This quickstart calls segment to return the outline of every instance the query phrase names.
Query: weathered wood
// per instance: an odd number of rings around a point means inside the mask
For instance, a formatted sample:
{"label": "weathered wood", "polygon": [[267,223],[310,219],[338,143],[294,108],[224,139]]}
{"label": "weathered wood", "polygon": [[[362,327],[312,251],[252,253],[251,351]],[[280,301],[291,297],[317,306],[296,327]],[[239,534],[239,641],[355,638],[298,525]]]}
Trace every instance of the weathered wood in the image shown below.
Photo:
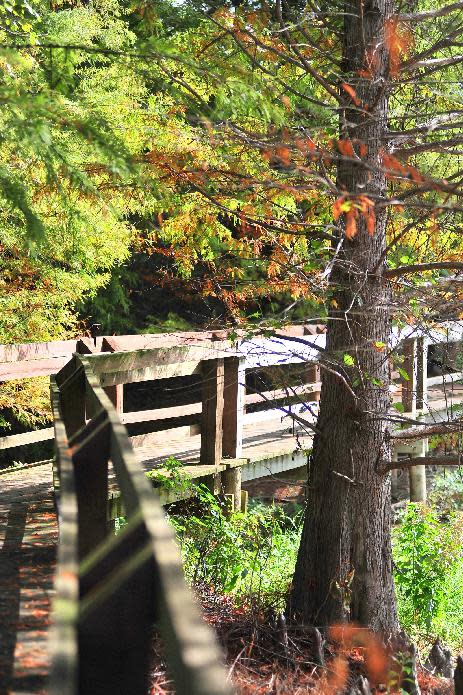
{"label": "weathered wood", "polygon": [[4,345],[0,345],[0,363],[26,361],[33,361],[45,358],[68,357],[69,359],[76,350],[77,340],[70,340],[60,341],[53,341],[37,343],[31,343]]}
{"label": "weathered wood", "polygon": [[401,377],[402,389],[402,402],[405,412],[414,414],[416,410],[417,382],[416,384],[417,368],[416,360],[417,354],[417,348],[416,339],[406,339],[403,344],[402,351],[404,359],[402,364],[402,368],[407,375],[408,378]]}
{"label": "weathered wood", "polygon": [[297,386],[289,388],[276,389],[257,393],[248,394],[244,397],[246,406],[269,401],[283,400],[299,402],[314,400],[319,400],[319,396],[321,387],[321,382],[314,382],[316,383]]}
{"label": "weathered wood", "polygon": [[[200,345],[206,342],[220,340],[227,341],[227,331],[224,330],[220,331],[181,332],[160,334],[149,334],[103,337],[103,350],[107,350],[111,352],[130,351],[160,347],[171,347],[181,345]],[[229,341],[227,345],[232,345]]]}
{"label": "weathered wood", "polygon": [[460,457],[448,455],[450,456],[422,456],[405,459],[394,460],[390,462],[383,462],[380,466],[381,472],[386,472],[398,469],[409,468],[415,466],[427,465],[440,466],[458,467],[463,465],[463,461]]}
{"label": "weathered wood", "polygon": [[59,392],[56,381],[51,379],[51,397],[54,419],[57,465],[59,477],[59,486],[57,502],[59,520],[60,542],[58,546],[57,568],[55,578],[55,595],[52,612],[52,623],[49,642],[51,658],[50,695],[78,695],[77,674],[78,667],[77,626],[79,592],[77,547],[78,541],[78,518],[77,497],[75,493],[72,461],[65,428],[62,418]]}
{"label": "weathered wood", "polygon": [[220,358],[215,360],[207,360],[202,363],[202,408],[200,461],[202,465],[219,465],[222,457],[222,425],[224,401],[224,360]]}
{"label": "weathered wood", "polygon": [[78,551],[80,561],[106,539],[107,531],[108,469],[110,426],[103,410],[102,415],[89,422],[76,438],[70,442],[73,455],[75,484],[79,514],[79,528]]}
{"label": "weathered wood", "polygon": [[132,550],[129,556],[114,569],[104,582],[99,584],[82,599],[79,620],[79,695],[146,695],[149,684],[149,667],[151,656],[151,640],[152,628],[155,617],[155,566],[151,547],[147,544],[140,549]]}
{"label": "weathered wood", "polygon": [[103,353],[88,356],[93,372],[98,376],[113,374],[118,372],[133,371],[154,366],[166,366],[217,358],[225,354],[225,347],[219,342],[213,342],[199,346],[181,345],[177,344],[170,347],[162,347],[126,352]]}
{"label": "weathered wood", "polygon": [[[63,419],[65,423],[68,437],[71,437],[85,425],[86,395],[84,372],[81,367],[74,371],[60,384],[61,404]],[[58,378],[61,374],[57,374],[57,380],[59,384]]]}
{"label": "weathered wood", "polygon": [[155,421],[159,420],[180,418],[186,416],[200,414],[202,409],[202,405],[200,402],[180,406],[176,406],[147,410],[128,412],[124,413],[122,417],[122,422],[125,424],[130,424]]}
{"label": "weathered wood", "polygon": [[54,428],[52,427],[14,435],[10,435],[5,437],[0,437],[0,450],[33,444],[40,442],[52,440],[54,439]]}
{"label": "weathered wood", "polygon": [[242,453],[242,419],[244,414],[246,385],[245,384],[245,361],[243,358],[233,357],[224,360],[224,379],[223,396],[224,400],[223,409],[223,424],[222,453],[223,457],[239,458]]}
{"label": "weathered wood", "polygon": [[72,354],[67,355],[69,356],[50,358],[38,359],[30,361],[6,362],[0,364],[0,381],[4,382],[6,381],[43,376],[55,375],[69,360]]}
{"label": "weathered wood", "polygon": [[[163,637],[167,656],[179,695],[220,695],[229,691],[220,663],[217,647],[208,628],[203,621],[185,586],[181,570],[181,561],[173,539],[173,532],[166,524],[163,511],[148,481],[136,459],[125,432],[107,396],[99,385],[96,377],[87,370],[86,377],[88,386],[93,388],[102,407],[107,411],[111,426],[111,442],[110,455],[124,499],[124,503],[129,517],[141,510],[151,541],[151,546],[156,565],[157,602],[160,608]],[[82,362],[89,366],[86,358],[82,358]],[[195,656],[194,664],[190,658],[194,652]]]}
{"label": "weathered wood", "polygon": [[227,468],[222,474],[222,486],[224,494],[233,496],[233,507],[234,511],[241,511],[241,467],[234,467],[232,468]]}
{"label": "weathered wood", "polygon": [[100,376],[101,385],[105,387],[128,383],[134,383],[144,381],[150,381],[158,379],[165,379],[182,376],[189,376],[200,373],[201,361],[199,360],[193,362],[189,361],[166,365],[153,365],[143,368],[104,374]]}
{"label": "weathered wood", "polygon": [[80,563],[80,597],[84,597],[102,582],[107,580],[110,576],[125,560],[133,552],[146,544],[147,534],[140,514],[131,519],[118,535],[111,536],[106,544],[99,546]]}

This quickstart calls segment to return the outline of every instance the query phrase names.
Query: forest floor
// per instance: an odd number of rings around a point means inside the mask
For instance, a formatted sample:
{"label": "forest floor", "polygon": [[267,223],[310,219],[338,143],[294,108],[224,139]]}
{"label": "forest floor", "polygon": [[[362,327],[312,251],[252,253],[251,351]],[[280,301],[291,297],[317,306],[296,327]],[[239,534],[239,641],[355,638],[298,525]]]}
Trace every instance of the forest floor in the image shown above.
{"label": "forest floor", "polygon": [[[219,596],[205,589],[199,595],[206,621],[215,629],[225,657],[225,668],[232,690],[238,695],[302,695],[308,693],[323,695],[342,693],[350,695],[367,695],[379,693],[403,693],[405,689],[398,686],[408,671],[393,653],[387,649],[368,631],[349,625],[338,626],[330,629],[328,638],[321,648],[310,627],[299,625],[288,625],[273,612],[236,606],[230,596]],[[157,637],[154,641],[154,649],[150,695],[174,695],[173,683],[166,671],[160,642]],[[418,663],[417,673],[418,695],[450,695],[454,692],[452,679],[436,677]],[[320,666],[320,656],[324,663]]]}

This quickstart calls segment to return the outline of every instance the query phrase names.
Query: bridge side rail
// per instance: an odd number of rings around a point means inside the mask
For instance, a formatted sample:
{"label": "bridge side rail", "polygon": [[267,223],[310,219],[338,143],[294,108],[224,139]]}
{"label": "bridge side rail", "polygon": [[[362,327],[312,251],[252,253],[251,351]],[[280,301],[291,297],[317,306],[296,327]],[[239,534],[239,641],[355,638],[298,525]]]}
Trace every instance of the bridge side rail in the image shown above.
{"label": "bridge side rail", "polygon": [[[157,626],[162,638],[169,669],[179,695],[223,695],[230,692],[220,661],[219,650],[184,582],[179,553],[157,497],[136,459],[130,441],[110,399],[102,387],[89,358],[76,355],[52,380],[51,392],[54,415],[57,458],[55,477],[60,533],[56,586],[51,637],[52,671],[50,692],[55,695],[145,695],[147,691],[153,624]],[[110,463],[117,479],[127,516],[127,524],[116,537],[109,533],[106,512]]]}

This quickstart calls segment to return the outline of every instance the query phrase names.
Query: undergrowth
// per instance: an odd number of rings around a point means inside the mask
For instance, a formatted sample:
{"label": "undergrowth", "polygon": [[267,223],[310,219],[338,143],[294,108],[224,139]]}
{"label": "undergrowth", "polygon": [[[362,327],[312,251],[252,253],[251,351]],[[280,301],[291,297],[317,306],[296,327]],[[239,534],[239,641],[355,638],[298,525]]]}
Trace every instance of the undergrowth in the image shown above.
{"label": "undergrowth", "polygon": [[[234,605],[262,609],[284,610],[294,570],[303,522],[303,508],[290,513],[281,505],[251,502],[246,513],[231,512],[224,500],[215,496],[203,485],[199,485],[184,477],[179,463],[170,458],[160,474],[153,472],[148,476],[171,488],[193,496],[188,502],[170,507],[168,518],[174,529],[181,551],[186,578],[195,587],[208,587],[216,595],[229,595]],[[437,480],[435,497],[430,505],[409,504],[393,532],[394,570],[400,622],[402,627],[419,646],[426,647],[438,636],[456,651],[463,647],[463,525],[462,500],[460,494],[461,478],[459,473],[444,481]]]}

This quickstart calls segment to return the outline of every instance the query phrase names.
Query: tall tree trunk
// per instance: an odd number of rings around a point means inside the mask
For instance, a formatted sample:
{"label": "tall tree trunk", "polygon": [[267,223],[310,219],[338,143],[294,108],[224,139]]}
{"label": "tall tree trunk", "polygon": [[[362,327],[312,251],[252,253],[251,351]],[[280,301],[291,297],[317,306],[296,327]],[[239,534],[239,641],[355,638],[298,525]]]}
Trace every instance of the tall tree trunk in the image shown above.
{"label": "tall tree trunk", "polygon": [[[377,463],[390,455],[385,434],[385,416],[390,405],[389,388],[390,376],[388,362],[378,343],[388,343],[391,327],[389,290],[385,282],[373,274],[368,274],[381,260],[386,243],[386,210],[377,206],[374,234],[369,233],[366,217],[358,213],[356,237],[345,239],[332,275],[332,308],[327,325],[327,349],[343,363],[343,354],[350,354],[356,365],[344,367],[353,386],[354,395],[332,371],[323,370],[318,430],[309,467],[308,504],[294,579],[290,610],[313,625],[326,625],[349,619],[387,633],[397,630],[397,614],[393,582],[390,534],[390,477],[377,473]],[[388,46],[385,39],[387,22],[393,11],[392,0],[348,0],[345,4],[343,73],[347,88],[340,87],[346,101],[340,119],[341,139],[350,139],[359,152],[361,141],[368,149],[366,160],[371,170],[346,159],[338,165],[338,186],[353,203],[356,196],[383,196],[386,191],[386,178],[379,165],[387,124],[387,86],[389,74]],[[372,71],[370,78],[363,71]]]}

